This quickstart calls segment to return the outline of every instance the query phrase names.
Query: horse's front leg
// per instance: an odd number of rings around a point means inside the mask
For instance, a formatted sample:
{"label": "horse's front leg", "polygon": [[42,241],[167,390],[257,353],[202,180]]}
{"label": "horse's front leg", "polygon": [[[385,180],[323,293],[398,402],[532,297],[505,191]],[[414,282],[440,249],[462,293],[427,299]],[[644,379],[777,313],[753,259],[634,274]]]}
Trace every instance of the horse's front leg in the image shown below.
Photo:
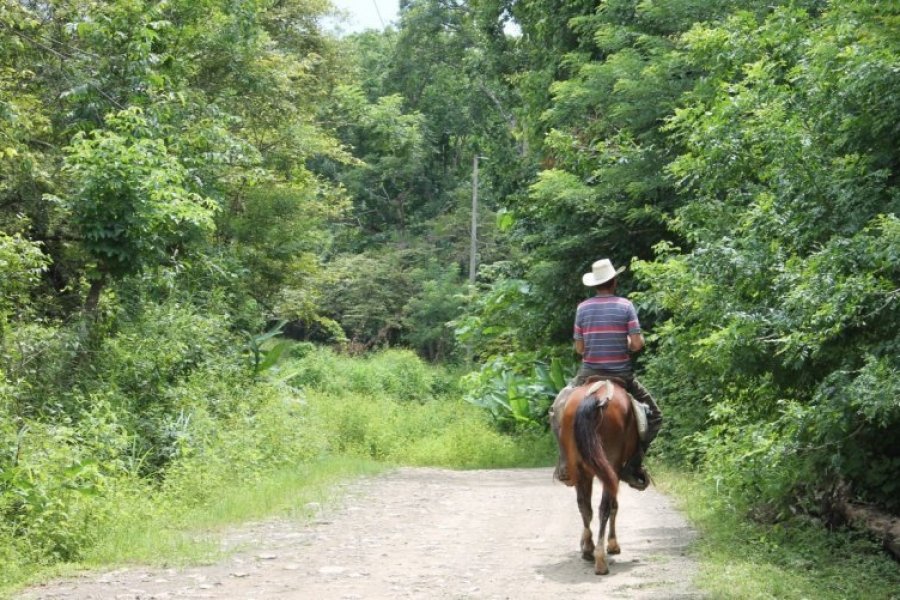
{"label": "horse's front leg", "polygon": [[597,546],[594,553],[595,563],[595,573],[599,575],[605,575],[609,572],[604,544],[607,523],[609,519],[611,510],[611,499],[610,494],[604,488],[599,509],[600,521]]}
{"label": "horse's front leg", "polygon": [[618,505],[617,498],[612,496],[611,501],[610,515],[609,522],[609,532],[607,544],[607,553],[611,555],[618,554],[621,552],[620,547],[617,541],[615,528]]}
{"label": "horse's front leg", "polygon": [[578,474],[578,480],[576,486],[577,502],[583,521],[583,531],[580,545],[582,556],[585,560],[593,560],[595,547],[593,541],[590,526],[593,517],[591,503],[593,477],[583,472]]}

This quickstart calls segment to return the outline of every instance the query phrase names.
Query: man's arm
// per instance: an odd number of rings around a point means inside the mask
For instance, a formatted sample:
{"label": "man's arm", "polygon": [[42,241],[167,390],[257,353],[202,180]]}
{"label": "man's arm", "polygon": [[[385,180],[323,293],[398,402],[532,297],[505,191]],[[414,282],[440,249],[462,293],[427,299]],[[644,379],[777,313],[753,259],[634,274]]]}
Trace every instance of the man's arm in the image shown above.
{"label": "man's arm", "polygon": [[579,355],[583,355],[584,353],[585,348],[585,344],[583,339],[576,339],[574,343],[575,350]]}
{"label": "man's arm", "polygon": [[639,332],[635,334],[628,334],[627,339],[628,350],[632,352],[638,352],[644,348],[645,342],[643,334]]}

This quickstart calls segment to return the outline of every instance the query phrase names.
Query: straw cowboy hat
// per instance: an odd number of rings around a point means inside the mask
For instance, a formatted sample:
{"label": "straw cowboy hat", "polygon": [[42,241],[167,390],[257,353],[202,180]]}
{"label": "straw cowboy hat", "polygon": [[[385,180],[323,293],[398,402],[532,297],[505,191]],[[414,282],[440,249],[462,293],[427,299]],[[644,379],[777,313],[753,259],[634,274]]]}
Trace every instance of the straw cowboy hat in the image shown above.
{"label": "straw cowboy hat", "polygon": [[617,271],[613,266],[609,259],[602,259],[593,263],[591,272],[583,275],[582,280],[585,286],[594,287],[602,284],[612,279],[626,270],[626,267],[620,267]]}

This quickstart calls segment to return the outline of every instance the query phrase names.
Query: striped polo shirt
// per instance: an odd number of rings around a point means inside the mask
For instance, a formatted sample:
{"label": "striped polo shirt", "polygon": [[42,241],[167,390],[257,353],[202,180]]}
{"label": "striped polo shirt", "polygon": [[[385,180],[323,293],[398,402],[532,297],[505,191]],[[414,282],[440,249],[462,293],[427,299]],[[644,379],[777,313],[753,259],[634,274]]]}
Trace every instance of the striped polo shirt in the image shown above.
{"label": "striped polo shirt", "polygon": [[595,296],[580,303],[577,308],[574,329],[574,339],[584,341],[585,348],[582,361],[591,367],[612,371],[631,371],[631,363],[627,347],[627,335],[640,333],[641,329],[635,308],[629,300],[616,296]]}

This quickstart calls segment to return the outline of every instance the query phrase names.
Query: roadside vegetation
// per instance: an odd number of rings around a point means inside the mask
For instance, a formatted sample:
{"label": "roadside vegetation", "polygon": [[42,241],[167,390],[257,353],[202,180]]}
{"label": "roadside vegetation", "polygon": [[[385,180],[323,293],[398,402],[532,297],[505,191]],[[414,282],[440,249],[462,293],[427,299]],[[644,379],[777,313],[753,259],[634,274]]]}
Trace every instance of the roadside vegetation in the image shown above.
{"label": "roadside vegetation", "polygon": [[[407,350],[390,350],[363,358],[347,358],[309,344],[296,344],[285,350],[264,376],[249,372],[250,354],[233,353],[231,366],[221,358],[195,366],[189,378],[169,381],[167,390],[179,407],[175,417],[161,414],[155,428],[167,434],[154,442],[154,455],[127,441],[128,424],[109,407],[126,399],[109,393],[101,403],[98,397],[67,425],[41,428],[31,424],[19,436],[14,474],[20,479],[6,482],[17,493],[4,496],[8,508],[17,507],[16,518],[5,521],[0,539],[0,591],[64,569],[137,561],[154,564],[180,564],[214,559],[220,551],[216,535],[221,526],[274,515],[302,518],[310,513],[309,502],[329,503],[336,483],[399,465],[475,468],[545,465],[551,460],[550,441],[540,432],[512,437],[496,431],[485,413],[460,399],[456,374],[429,365]],[[171,353],[142,354],[118,360],[141,362],[144,378],[173,360]],[[189,332],[195,343],[200,330],[195,324]]]}
{"label": "roadside vegetation", "polygon": [[701,571],[695,584],[713,598],[725,600],[798,600],[813,598],[828,600],[870,599],[895,600],[900,588],[900,568],[876,541],[863,532],[846,528],[824,529],[819,521],[800,514],[773,523],[771,516],[759,515],[747,520],[748,505],[736,506],[718,483],[697,474],[668,468],[657,462],[653,470],[656,485],[664,492],[673,496],[691,524],[698,529],[699,537],[693,548],[699,560]]}

